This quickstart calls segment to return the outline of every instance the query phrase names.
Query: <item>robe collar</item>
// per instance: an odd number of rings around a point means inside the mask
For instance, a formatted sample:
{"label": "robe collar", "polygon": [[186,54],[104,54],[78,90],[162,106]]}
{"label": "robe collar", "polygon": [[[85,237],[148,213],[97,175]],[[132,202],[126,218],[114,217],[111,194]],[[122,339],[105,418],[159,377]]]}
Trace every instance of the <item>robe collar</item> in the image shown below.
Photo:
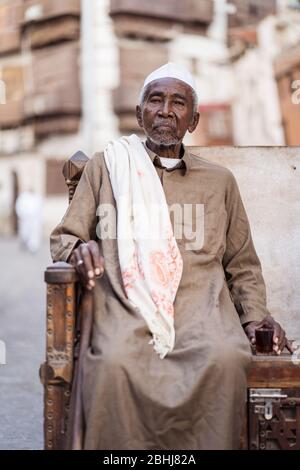
{"label": "robe collar", "polygon": [[161,162],[160,157],[154,152],[147,147],[146,142],[142,142],[150,158],[154,165],[160,168],[165,168],[167,172],[170,172],[179,169],[183,169],[184,171],[184,175],[188,174],[188,172],[191,167],[191,159],[189,153],[189,152],[184,144],[182,144],[183,153],[181,157],[178,159],[178,163],[177,165],[173,167],[168,169],[163,166]]}

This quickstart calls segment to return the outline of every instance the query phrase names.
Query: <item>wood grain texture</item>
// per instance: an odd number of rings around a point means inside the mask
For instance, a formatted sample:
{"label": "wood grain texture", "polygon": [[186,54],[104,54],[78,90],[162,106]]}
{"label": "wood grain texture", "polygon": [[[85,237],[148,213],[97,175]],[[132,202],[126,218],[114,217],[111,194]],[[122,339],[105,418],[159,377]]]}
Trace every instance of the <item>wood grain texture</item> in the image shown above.
{"label": "wood grain texture", "polygon": [[252,356],[252,363],[248,373],[248,388],[300,388],[300,360],[296,361],[294,356],[292,356],[288,353],[284,353],[280,356]]}

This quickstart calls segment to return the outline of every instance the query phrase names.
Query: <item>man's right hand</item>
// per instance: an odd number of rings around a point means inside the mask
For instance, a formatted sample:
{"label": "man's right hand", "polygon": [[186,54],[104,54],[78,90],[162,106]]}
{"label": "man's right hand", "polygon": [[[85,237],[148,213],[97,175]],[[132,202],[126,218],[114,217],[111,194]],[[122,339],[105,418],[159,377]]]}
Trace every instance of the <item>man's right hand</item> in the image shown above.
{"label": "man's right hand", "polygon": [[104,259],[101,255],[97,241],[91,240],[89,242],[80,244],[73,252],[71,256],[69,261],[76,269],[84,286],[89,290],[93,289],[95,285],[95,278],[103,277],[104,269]]}

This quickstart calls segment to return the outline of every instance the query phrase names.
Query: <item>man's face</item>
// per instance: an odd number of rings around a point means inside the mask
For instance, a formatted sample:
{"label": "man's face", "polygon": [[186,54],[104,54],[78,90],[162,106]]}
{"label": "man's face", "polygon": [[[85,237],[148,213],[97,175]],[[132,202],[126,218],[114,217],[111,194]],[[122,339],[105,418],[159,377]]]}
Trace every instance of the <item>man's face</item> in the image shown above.
{"label": "man's face", "polygon": [[171,78],[166,78],[152,81],[147,88],[143,106],[137,106],[136,110],[136,114],[139,125],[143,128],[148,138],[157,145],[166,147],[180,144],[187,131],[193,132],[198,124],[199,114],[194,112],[194,105],[192,91],[190,87],[182,81]]}

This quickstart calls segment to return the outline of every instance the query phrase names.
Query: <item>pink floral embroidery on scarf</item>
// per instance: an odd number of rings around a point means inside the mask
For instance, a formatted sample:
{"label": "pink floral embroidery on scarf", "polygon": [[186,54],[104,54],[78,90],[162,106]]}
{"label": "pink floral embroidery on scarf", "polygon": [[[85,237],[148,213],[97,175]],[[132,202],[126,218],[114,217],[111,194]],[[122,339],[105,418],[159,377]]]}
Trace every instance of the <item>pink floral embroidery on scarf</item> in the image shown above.
{"label": "pink floral embroidery on scarf", "polygon": [[141,265],[140,261],[136,252],[135,252],[132,259],[132,263],[131,266],[127,268],[122,271],[122,277],[124,285],[125,290],[127,293],[128,289],[134,288],[134,284],[137,279],[142,278],[140,279],[145,279],[144,272]]}
{"label": "pink floral embroidery on scarf", "polygon": [[156,280],[162,287],[166,288],[168,287],[172,296],[176,294],[179,283],[181,278],[182,270],[182,260],[177,244],[173,235],[172,231],[170,231],[167,241],[168,241],[168,247],[165,253],[159,250],[150,252],[150,263]]}
{"label": "pink floral embroidery on scarf", "polygon": [[150,254],[150,264],[154,273],[155,277],[157,281],[162,287],[166,287],[169,285],[170,279],[170,275],[167,263],[167,258],[165,254],[161,251],[157,250],[158,251],[152,251]]}
{"label": "pink floral embroidery on scarf", "polygon": [[159,311],[163,311],[169,315],[173,317],[174,315],[174,308],[173,304],[167,296],[163,294],[160,294],[152,290],[151,295],[151,296],[153,300]]}
{"label": "pink floral embroidery on scarf", "polygon": [[169,272],[170,272],[171,284],[171,292],[174,297],[176,293],[180,282],[183,267],[183,263],[181,255],[175,239],[172,232],[170,233],[168,239],[168,248],[167,252]]}

